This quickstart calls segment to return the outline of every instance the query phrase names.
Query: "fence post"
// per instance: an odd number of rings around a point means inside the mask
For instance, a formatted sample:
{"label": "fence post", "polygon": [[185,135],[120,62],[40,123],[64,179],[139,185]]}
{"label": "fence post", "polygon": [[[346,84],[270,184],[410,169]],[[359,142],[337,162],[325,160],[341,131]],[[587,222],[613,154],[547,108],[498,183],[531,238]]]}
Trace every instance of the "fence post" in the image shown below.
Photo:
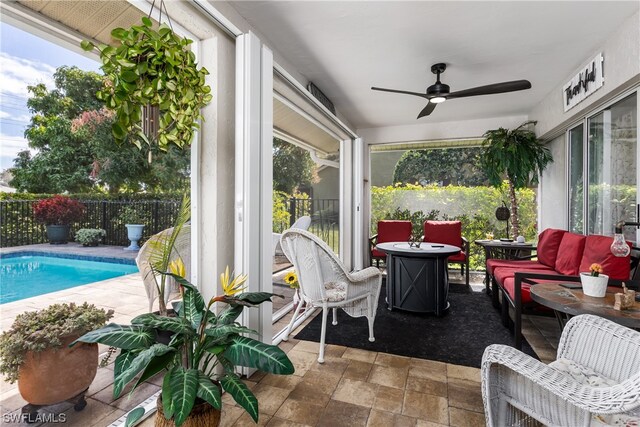
{"label": "fence post", "polygon": [[157,233],[160,231],[158,225],[158,218],[159,204],[159,200],[155,200],[153,212],[153,234]]}
{"label": "fence post", "polygon": [[296,219],[296,199],[294,198],[290,198],[289,203],[289,216],[290,214],[289,221],[289,226],[291,227],[294,223]]}

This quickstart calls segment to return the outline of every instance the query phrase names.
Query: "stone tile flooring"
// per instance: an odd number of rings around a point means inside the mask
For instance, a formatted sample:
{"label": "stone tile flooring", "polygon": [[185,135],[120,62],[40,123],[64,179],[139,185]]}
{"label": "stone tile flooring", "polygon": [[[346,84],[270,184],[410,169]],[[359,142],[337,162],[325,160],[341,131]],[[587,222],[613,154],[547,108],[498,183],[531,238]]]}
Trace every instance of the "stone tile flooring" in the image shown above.
{"label": "stone tile flooring", "polygon": [[[245,381],[258,397],[260,404],[260,425],[273,426],[478,426],[484,424],[479,369],[332,345],[327,347],[324,365],[317,363],[318,343],[292,339],[279,345],[293,361],[296,371],[293,376],[279,376],[257,373]],[[67,426],[108,426],[142,401],[160,390],[161,379],[157,377],[150,380],[129,397],[127,389],[118,400],[113,400],[113,364],[100,368],[87,394],[88,405],[83,411],[75,412],[69,403],[47,408],[51,413],[65,413]],[[87,301],[117,311],[114,321],[126,323],[134,316],[147,311],[147,302],[139,274],[135,274],[66,290],[55,294],[55,301]],[[531,316],[523,320],[523,333],[543,362],[554,360],[560,332],[555,319]],[[10,422],[9,414],[18,414],[24,403],[15,385],[2,382],[0,386],[0,415],[4,425],[10,426],[23,424]],[[0,306],[3,330],[9,327],[15,315],[26,310],[41,308],[52,303],[51,295],[32,298]],[[249,426],[254,424],[250,417],[225,394],[222,426]],[[153,426],[153,415],[140,425],[146,427]]]}

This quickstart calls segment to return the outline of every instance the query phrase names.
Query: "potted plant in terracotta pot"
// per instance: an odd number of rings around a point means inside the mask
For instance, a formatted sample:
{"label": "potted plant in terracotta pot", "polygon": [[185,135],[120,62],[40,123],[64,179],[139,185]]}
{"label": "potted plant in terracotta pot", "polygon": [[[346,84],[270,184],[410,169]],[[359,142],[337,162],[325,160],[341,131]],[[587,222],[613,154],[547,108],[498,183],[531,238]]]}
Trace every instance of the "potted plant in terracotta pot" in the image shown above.
{"label": "potted plant in terracotta pot", "polygon": [[33,207],[34,215],[36,221],[45,225],[48,238],[51,244],[63,244],[67,243],[71,223],[78,221],[84,216],[85,206],[81,203],[69,197],[60,195],[56,195],[50,198],[41,200],[35,203]]}
{"label": "potted plant in terracotta pot", "polygon": [[[274,294],[245,292],[243,286],[247,276],[230,277],[228,267],[221,277],[221,286],[224,292],[206,302],[195,286],[183,278],[184,264],[179,259],[171,264],[171,273],[166,273],[179,283],[183,294],[183,302],[174,304],[178,317],[166,317],[151,313],[143,314],[133,319],[131,325],[110,324],[103,328],[90,332],[79,338],[74,343],[100,343],[122,349],[115,361],[114,378],[114,399],[120,395],[127,384],[135,380],[133,389],[161,371],[165,373],[155,423],[156,427],[175,426],[216,426],[220,423],[221,395],[223,389],[257,422],[259,410],[257,398],[235,372],[237,366],[254,368],[273,374],[291,374],[295,371],[292,363],[284,352],[276,346],[260,342],[244,335],[257,333],[235,322],[245,307],[253,307],[270,300]],[[170,332],[171,338],[169,344],[158,343],[156,339],[158,331]],[[128,422],[133,423],[145,413],[141,408],[130,414]],[[218,312],[215,302],[228,304]]]}
{"label": "potted plant in terracotta pot", "polygon": [[26,312],[17,316],[11,328],[0,335],[0,371],[11,384],[17,381],[20,394],[30,405],[22,409],[24,414],[34,415],[39,406],[51,405],[68,400],[74,400],[76,410],[82,410],[86,404],[84,394],[96,375],[98,360],[98,348],[96,344],[83,344],[69,349],[68,344],[87,332],[103,326],[113,315],[112,309],[107,312],[86,303],[79,305],[72,303],[52,305],[43,310]]}
{"label": "potted plant in terracotta pot", "polygon": [[132,205],[127,205],[120,211],[119,218],[120,222],[124,224],[127,229],[127,236],[130,241],[130,245],[124,250],[137,251],[141,248],[138,243],[142,237],[145,219],[144,215]]}

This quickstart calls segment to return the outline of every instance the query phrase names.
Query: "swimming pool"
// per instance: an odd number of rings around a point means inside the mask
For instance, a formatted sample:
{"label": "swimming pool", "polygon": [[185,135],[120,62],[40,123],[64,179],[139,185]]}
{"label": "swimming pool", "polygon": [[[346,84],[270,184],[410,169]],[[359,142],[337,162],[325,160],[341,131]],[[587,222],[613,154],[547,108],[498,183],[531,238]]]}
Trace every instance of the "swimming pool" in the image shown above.
{"label": "swimming pool", "polygon": [[133,260],[125,259],[87,257],[79,256],[62,257],[58,254],[53,254],[33,252],[20,252],[9,254],[4,254],[0,259],[0,304],[6,303],[99,281],[137,272],[138,270]]}

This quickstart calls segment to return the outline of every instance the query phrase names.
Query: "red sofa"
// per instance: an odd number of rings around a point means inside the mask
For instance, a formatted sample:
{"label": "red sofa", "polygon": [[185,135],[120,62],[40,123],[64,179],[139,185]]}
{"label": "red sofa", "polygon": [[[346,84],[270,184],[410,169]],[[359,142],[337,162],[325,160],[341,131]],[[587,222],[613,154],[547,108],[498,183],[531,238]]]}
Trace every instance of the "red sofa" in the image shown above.
{"label": "red sofa", "polygon": [[540,234],[537,249],[537,260],[494,260],[490,259],[486,261],[487,272],[492,281],[493,291],[501,293],[503,321],[507,324],[509,315],[509,305],[514,309],[514,338],[517,349],[521,347],[521,320],[522,310],[535,305],[530,295],[530,288],[532,284],[548,281],[579,281],[579,273],[587,271],[592,263],[602,264],[603,272],[615,281],[630,279],[631,264],[630,257],[616,257],[609,251],[613,238],[608,236],[594,235],[587,236],[556,229],[546,229]]}

